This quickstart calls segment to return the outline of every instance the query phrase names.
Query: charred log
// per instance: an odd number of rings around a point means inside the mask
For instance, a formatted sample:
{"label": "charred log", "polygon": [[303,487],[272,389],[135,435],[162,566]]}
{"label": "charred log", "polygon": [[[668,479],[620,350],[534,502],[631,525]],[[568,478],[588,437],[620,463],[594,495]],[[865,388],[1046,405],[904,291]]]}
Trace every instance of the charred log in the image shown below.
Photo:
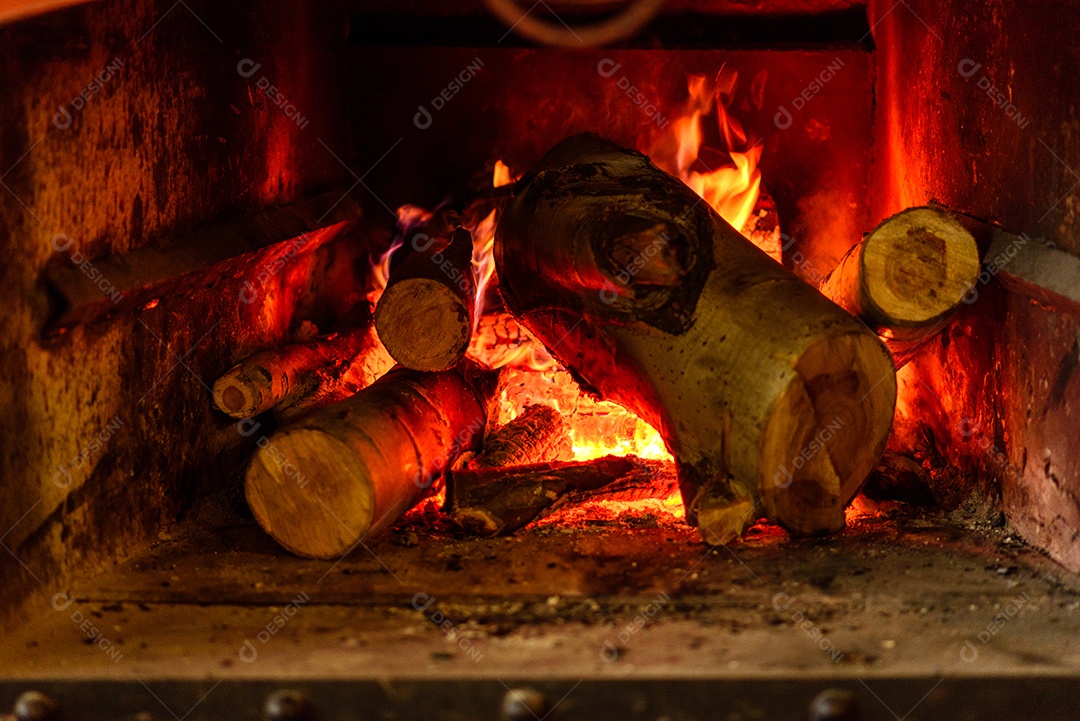
{"label": "charred log", "polygon": [[565,421],[559,412],[548,406],[533,405],[528,407],[516,418],[490,435],[485,441],[482,453],[468,463],[470,469],[493,468],[522,465],[552,461],[569,454],[572,450]]}
{"label": "charred log", "polygon": [[447,511],[461,528],[475,535],[492,536],[509,534],[565,505],[600,498],[624,501],[666,497],[673,489],[655,481],[658,462],[645,461],[633,456],[620,457],[608,456],[588,461],[543,463],[505,468],[479,468],[454,471],[450,483],[454,490],[453,496],[448,496]]}

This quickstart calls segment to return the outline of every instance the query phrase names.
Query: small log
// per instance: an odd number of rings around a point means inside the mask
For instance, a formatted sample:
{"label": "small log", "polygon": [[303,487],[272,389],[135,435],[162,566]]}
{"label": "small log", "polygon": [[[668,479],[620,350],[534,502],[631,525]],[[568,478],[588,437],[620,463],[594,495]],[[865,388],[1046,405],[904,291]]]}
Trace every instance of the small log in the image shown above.
{"label": "small log", "polygon": [[472,534],[485,537],[509,534],[569,503],[576,503],[601,497],[610,500],[629,501],[647,498],[666,498],[674,488],[653,482],[658,462],[648,462],[633,456],[607,456],[589,461],[540,463],[506,468],[480,468],[453,471],[449,484],[455,492],[447,498],[447,511],[459,526]]}
{"label": "small log", "polygon": [[219,410],[236,419],[249,418],[272,409],[283,419],[295,417],[309,410],[339,401],[368,386],[392,367],[393,362],[379,341],[368,318],[367,323],[348,324],[339,332],[257,353],[232,368],[214,382],[212,390],[213,402]]}
{"label": "small log", "polygon": [[958,220],[942,209],[931,207],[918,207],[905,210],[883,221],[861,242],[852,247],[820,286],[822,293],[860,319],[883,338],[901,367],[919,346],[945,327],[947,320],[975,285],[980,269],[979,253],[975,239]]}
{"label": "small log", "polygon": [[370,534],[388,526],[420,501],[435,492],[450,465],[464,451],[477,449],[483,436],[489,405],[496,392],[498,374],[468,362],[454,369],[430,374],[398,367],[352,397],[311,414],[265,439],[246,470],[245,492],[248,503],[259,525],[286,549],[298,555],[316,558],[340,557]]}
{"label": "small log", "polygon": [[[550,151],[516,186],[517,193],[501,215],[494,254],[506,308],[568,368],[587,390],[632,410],[657,429],[677,461],[687,517],[712,544],[732,540],[763,514],[801,535],[839,530],[844,524],[844,509],[882,454],[891,426],[897,388],[892,360],[882,342],[863,325],[742,237],[678,179],[661,172],[645,157],[588,134],[567,139]],[[623,236],[646,232],[670,249],[647,243],[631,267],[617,261],[612,252]],[[650,272],[642,283],[630,268],[657,262],[678,267],[679,283],[656,285],[664,273]]]}
{"label": "small log", "polygon": [[533,405],[525,408],[523,413],[493,433],[485,440],[481,454],[469,462],[468,466],[471,470],[522,465],[552,461],[569,454],[572,450],[567,427],[562,414],[549,406]]}
{"label": "small log", "polygon": [[475,297],[475,288],[471,270],[472,240],[470,232],[461,227],[433,238],[423,233],[412,236],[411,250],[392,266],[388,284],[376,308],[375,323],[378,334],[390,355],[402,365],[416,370],[437,371],[453,367],[464,357],[472,332]]}

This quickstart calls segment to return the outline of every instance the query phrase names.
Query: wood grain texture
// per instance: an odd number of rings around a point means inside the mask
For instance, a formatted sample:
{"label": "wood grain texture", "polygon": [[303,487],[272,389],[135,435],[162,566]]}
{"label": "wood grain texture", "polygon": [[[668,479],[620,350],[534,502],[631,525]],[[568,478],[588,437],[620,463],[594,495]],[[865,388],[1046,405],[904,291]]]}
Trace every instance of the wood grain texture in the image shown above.
{"label": "wood grain texture", "polygon": [[883,338],[900,365],[935,334],[943,330],[949,317],[959,309],[975,289],[980,270],[979,252],[974,238],[961,222],[942,209],[934,207],[908,208],[882,221],[866,238],[852,248],[823,282],[820,289],[823,294],[860,319]]}

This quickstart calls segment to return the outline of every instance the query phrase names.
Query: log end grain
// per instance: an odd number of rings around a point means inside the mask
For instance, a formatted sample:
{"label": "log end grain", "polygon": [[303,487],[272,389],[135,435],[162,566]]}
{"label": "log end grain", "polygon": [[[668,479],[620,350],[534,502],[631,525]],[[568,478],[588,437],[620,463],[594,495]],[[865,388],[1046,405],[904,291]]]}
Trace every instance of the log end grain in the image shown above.
{"label": "log end grain", "polygon": [[250,418],[268,409],[273,403],[273,380],[264,373],[250,373],[244,364],[238,364],[220,377],[213,383],[212,394],[214,403],[217,408],[231,417],[238,419]]}
{"label": "log end grain", "polygon": [[891,427],[896,399],[895,375],[890,354],[879,340],[867,334],[852,333],[824,338],[806,348],[796,363],[796,374],[777,400],[763,433],[760,483],[766,514],[797,535],[834,532],[844,527],[844,510],[882,455]]}
{"label": "log end grain", "polygon": [[440,371],[453,367],[464,357],[471,335],[471,312],[466,299],[442,282],[427,278],[411,278],[389,285],[375,311],[375,325],[380,339],[392,357],[405,367],[425,371]]}
{"label": "log end grain", "polygon": [[865,239],[861,259],[862,271],[861,288],[873,316],[883,326],[900,328],[925,326],[952,311],[972,288],[981,268],[975,239],[956,219],[940,208],[920,207],[906,210],[884,221]]}
{"label": "log end grain", "polygon": [[325,559],[340,557],[356,544],[372,527],[376,502],[374,487],[367,468],[348,445],[317,429],[297,428],[278,433],[258,451],[248,469],[245,486],[247,501],[259,525],[287,550],[301,556]]}

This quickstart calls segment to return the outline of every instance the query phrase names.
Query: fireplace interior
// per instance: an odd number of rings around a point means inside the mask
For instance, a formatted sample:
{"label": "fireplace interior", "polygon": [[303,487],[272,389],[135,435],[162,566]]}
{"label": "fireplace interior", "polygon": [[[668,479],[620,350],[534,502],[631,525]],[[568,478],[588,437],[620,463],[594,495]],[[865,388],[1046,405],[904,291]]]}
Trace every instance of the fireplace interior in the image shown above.
{"label": "fireplace interior", "polygon": [[[944,718],[1075,717],[1080,623],[1080,455],[1073,440],[1080,425],[1080,247],[1078,243],[1077,8],[1007,3],[689,0],[520,4],[522,23],[506,22],[504,2],[103,2],[0,3],[0,185],[8,308],[0,333],[4,422],[0,548],[0,706],[21,720],[259,716],[275,721],[327,718]],[[952,259],[918,225],[897,246],[914,259],[884,261],[901,301],[926,291],[924,269],[941,270],[961,292],[916,331],[874,324],[836,295],[843,263],[914,208],[971,242],[969,261]],[[794,337],[847,323],[866,344],[796,352],[821,367],[812,429],[771,420],[800,406],[764,396]],[[736,249],[707,272],[782,287],[760,302],[749,284],[706,313],[632,304],[702,292],[683,230],[700,220]],[[619,232],[611,283],[597,285],[572,239],[598,217]],[[326,429],[353,422],[398,486],[358,492],[357,450]],[[536,421],[515,463],[489,463],[492,433],[517,419]],[[746,491],[733,479],[774,445],[783,462],[768,488]],[[825,456],[838,456],[834,499],[821,502],[801,483]],[[677,416],[693,378],[701,398],[738,398]],[[615,216],[543,214],[585,200]],[[440,315],[432,298],[446,290],[463,315]],[[696,199],[658,222],[665,198]],[[721,349],[729,331],[749,340],[737,354]],[[412,453],[436,459],[403,468],[391,460]],[[626,12],[618,38],[596,30]],[[699,370],[717,359],[746,371]]]}

